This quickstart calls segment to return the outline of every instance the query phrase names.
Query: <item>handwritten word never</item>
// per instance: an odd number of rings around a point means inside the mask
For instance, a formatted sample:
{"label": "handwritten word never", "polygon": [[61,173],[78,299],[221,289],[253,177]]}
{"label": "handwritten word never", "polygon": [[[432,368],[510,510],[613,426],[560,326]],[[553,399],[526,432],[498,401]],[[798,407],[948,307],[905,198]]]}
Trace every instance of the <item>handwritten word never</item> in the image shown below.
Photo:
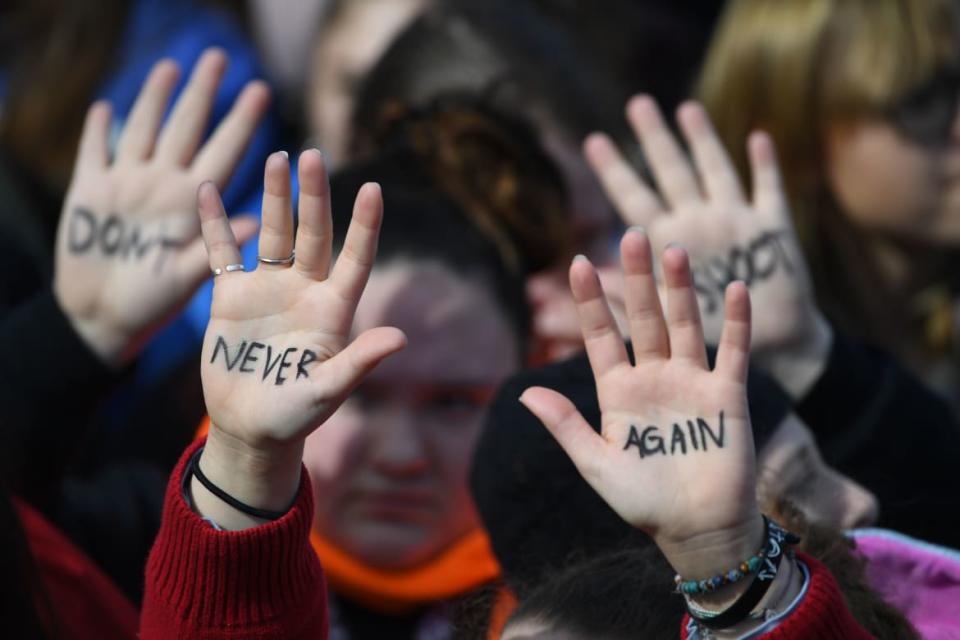
{"label": "handwritten word never", "polygon": [[[674,422],[669,436],[665,433],[661,436],[661,429],[653,424],[640,430],[637,426],[631,425],[628,438],[622,450],[627,450],[632,447],[636,448],[641,459],[656,454],[667,455],[688,454],[688,445],[692,451],[708,451],[708,445],[711,440],[717,448],[723,448],[725,439],[724,413],[720,410],[719,417],[719,436],[703,417],[685,420],[685,426]],[[669,438],[669,452],[666,439]]]}
{"label": "handwritten word never", "polygon": [[231,347],[222,336],[218,336],[210,361],[212,365],[221,353],[227,371],[236,371],[240,373],[257,373],[257,368],[262,368],[261,383],[273,374],[274,385],[283,385],[292,371],[285,375],[285,370],[296,364],[296,375],[294,379],[309,378],[309,373],[306,366],[317,359],[316,352],[303,348],[298,361],[293,354],[300,350],[297,346],[274,350],[274,346],[256,341],[242,341],[235,353],[231,354]]}
{"label": "handwritten word never", "polygon": [[719,310],[727,285],[738,280],[744,282],[748,288],[755,284],[771,278],[781,266],[786,273],[793,273],[794,267],[788,255],[783,237],[788,235],[788,231],[767,231],[750,242],[747,247],[733,246],[725,257],[716,257],[704,263],[693,267],[695,289],[704,304],[706,313],[715,313]]}
{"label": "handwritten word never", "polygon": [[100,220],[89,208],[77,207],[73,210],[69,223],[67,243],[69,250],[75,254],[84,254],[96,249],[105,256],[138,259],[142,259],[153,250],[157,249],[157,260],[154,265],[154,272],[160,272],[167,252],[183,246],[184,241],[157,233],[147,238],[140,225],[126,221],[116,214],[111,214]]}

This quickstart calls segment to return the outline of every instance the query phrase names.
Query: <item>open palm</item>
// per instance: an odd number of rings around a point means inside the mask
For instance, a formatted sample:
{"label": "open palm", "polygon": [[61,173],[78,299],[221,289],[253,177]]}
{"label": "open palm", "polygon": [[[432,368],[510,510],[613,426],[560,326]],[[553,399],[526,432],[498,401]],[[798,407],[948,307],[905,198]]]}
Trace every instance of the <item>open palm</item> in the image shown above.
{"label": "open palm", "polygon": [[215,280],[211,315],[204,341],[201,373],[206,402],[214,427],[252,446],[293,443],[303,438],[332,414],[362,377],[383,358],[403,347],[406,339],[398,329],[378,327],[349,340],[353,316],[373,264],[382,214],[382,199],[378,185],[366,184],[358,194],[350,227],[335,265],[331,271],[332,227],[327,179],[320,152],[308,151],[300,156],[299,226],[294,239],[289,163],[284,153],[274,154],[267,160],[259,256],[268,260],[251,273],[224,269],[242,262],[216,189],[210,183],[202,186],[198,197],[201,228],[209,253],[210,269],[224,270]]}
{"label": "open palm", "polygon": [[[209,141],[199,147],[227,60],[223,53],[212,49],[203,55],[164,127],[160,126],[179,73],[174,62],[158,62],[146,81],[120,137],[115,156],[111,161],[108,146],[110,115],[107,104],[95,104],[88,115],[70,188],[65,201],[57,242],[55,290],[64,309],[80,324],[94,323],[105,327],[118,344],[105,345],[107,359],[126,359],[148,331],[170,316],[208,275],[205,254],[194,209],[197,186],[206,179],[225,186],[253,134],[270,96],[267,87],[258,81],[247,86]],[[244,240],[255,232],[256,222],[244,218],[235,227]]]}
{"label": "open palm", "polygon": [[809,275],[794,232],[771,140],[765,133],[755,133],[748,142],[754,183],[752,202],[746,198],[739,179],[702,106],[691,102],[680,107],[677,118],[692,151],[692,165],[662,118],[654,100],[643,95],[631,101],[626,110],[658,186],[660,197],[637,173],[605,135],[593,134],[585,143],[585,155],[623,219],[630,225],[641,225],[647,230],[656,252],[677,241],[689,251],[707,339],[712,344],[719,338],[722,324],[724,291],[729,283],[738,280],[747,284],[757,312],[753,338],[754,351],[760,355],[793,345],[807,338],[822,320],[814,302]]}
{"label": "open palm", "polygon": [[621,247],[625,279],[625,302],[636,364],[630,362],[593,266],[581,257],[571,266],[570,279],[588,355],[596,381],[603,427],[598,436],[567,398],[546,388],[530,388],[521,400],[544,422],[576,465],[585,479],[617,513],[631,524],[652,534],[662,548],[683,545],[686,541],[754,527],[760,519],[754,496],[755,476],[754,450],[745,393],[750,333],[749,297],[743,283],[732,284],[726,291],[724,325],[714,371],[708,368],[698,308],[686,254],[680,248],[668,248],[663,257],[668,314],[665,322],[652,266],[650,242],[644,233],[635,229],[625,234]]}

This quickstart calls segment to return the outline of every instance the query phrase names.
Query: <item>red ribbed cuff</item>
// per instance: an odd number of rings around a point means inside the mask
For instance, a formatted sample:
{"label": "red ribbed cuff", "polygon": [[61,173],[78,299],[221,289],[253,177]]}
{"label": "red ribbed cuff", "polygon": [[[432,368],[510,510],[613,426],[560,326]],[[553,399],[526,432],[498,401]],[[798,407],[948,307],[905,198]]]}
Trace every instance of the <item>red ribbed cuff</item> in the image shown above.
{"label": "red ribbed cuff", "polygon": [[196,442],[185,451],[172,474],[167,488],[162,524],[147,564],[145,597],[141,620],[141,637],[146,640],[154,638],[198,638],[237,639],[274,637],[315,639],[326,637],[327,621],[326,590],[319,562],[308,543],[313,511],[313,498],[307,471],[303,470],[296,501],[288,513],[277,521],[242,531],[218,531],[192,511],[185,501],[182,491],[184,470],[191,456],[204,442]]}
{"label": "red ribbed cuff", "polygon": [[[827,567],[809,555],[798,551],[797,559],[803,562],[811,573],[807,591],[797,608],[768,633],[764,634],[762,638],[772,640],[788,640],[814,638],[821,640],[870,640],[874,637],[862,628],[847,608],[844,598],[836,581]],[[681,638],[686,639],[689,616],[685,615],[681,627]]]}

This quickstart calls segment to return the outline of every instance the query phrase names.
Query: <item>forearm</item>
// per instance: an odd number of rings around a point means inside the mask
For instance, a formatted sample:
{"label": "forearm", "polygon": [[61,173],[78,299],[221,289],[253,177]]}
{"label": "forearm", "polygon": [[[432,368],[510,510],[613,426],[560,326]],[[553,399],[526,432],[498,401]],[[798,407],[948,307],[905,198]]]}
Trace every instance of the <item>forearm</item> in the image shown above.
{"label": "forearm", "polygon": [[218,531],[189,508],[185,498],[185,472],[187,463],[202,443],[197,443],[187,450],[171,476],[164,507],[163,522],[147,564],[145,597],[141,620],[141,637],[148,640],[174,637],[236,639],[275,637],[312,639],[325,638],[327,630],[326,590],[319,563],[309,544],[313,507],[313,497],[306,474],[302,474],[295,492],[296,499],[285,515],[277,521],[239,531]]}

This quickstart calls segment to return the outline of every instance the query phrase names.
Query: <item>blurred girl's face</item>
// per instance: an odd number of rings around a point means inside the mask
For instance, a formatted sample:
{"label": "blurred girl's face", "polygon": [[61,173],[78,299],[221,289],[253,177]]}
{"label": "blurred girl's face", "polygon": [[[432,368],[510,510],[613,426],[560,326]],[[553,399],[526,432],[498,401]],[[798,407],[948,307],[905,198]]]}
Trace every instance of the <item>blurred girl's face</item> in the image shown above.
{"label": "blurred girl's face", "polygon": [[872,525],[876,521],[878,514],[877,498],[866,489],[826,464],[822,458],[811,431],[792,413],[778,427],[768,442],[757,453],[757,495],[761,505],[770,505],[780,498],[788,498],[811,522],[840,529],[847,529]]}
{"label": "blurred girl's face", "polygon": [[437,263],[398,261],[374,270],[357,311],[354,328],[357,333],[378,326],[396,326],[407,333],[408,346],[375,369],[332,418],[308,438],[304,457],[316,494],[315,525],[320,533],[361,561],[386,570],[408,568],[429,560],[479,524],[468,488],[469,463],[485,416],[485,408],[497,386],[520,365],[520,348],[511,324],[490,291],[479,278],[466,278]]}
{"label": "blurred girl's face", "polygon": [[828,128],[826,138],[826,180],[841,208],[854,223],[864,230],[890,236],[944,245],[960,244],[960,111],[957,106],[960,86],[952,73],[944,72],[935,77],[930,83],[895,107],[886,116],[833,124]]}

